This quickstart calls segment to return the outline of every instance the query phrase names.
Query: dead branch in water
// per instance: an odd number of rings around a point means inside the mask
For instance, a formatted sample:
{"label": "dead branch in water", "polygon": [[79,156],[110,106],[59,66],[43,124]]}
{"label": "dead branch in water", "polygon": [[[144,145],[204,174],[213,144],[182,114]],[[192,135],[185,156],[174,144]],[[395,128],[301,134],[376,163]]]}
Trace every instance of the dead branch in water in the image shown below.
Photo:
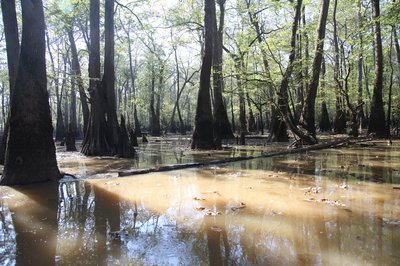
{"label": "dead branch in water", "polygon": [[235,162],[249,160],[253,159],[266,158],[295,154],[311,151],[324,149],[344,146],[345,145],[363,142],[370,141],[374,139],[374,137],[366,136],[368,137],[357,138],[351,137],[331,142],[318,144],[304,147],[301,148],[289,149],[285,151],[266,154],[262,154],[257,156],[243,156],[223,159],[221,160],[215,160],[204,162],[197,162],[191,163],[170,165],[154,167],[142,169],[137,169],[129,171],[118,172],[118,176],[121,177],[158,172],[161,172],[193,168],[201,167],[211,165],[215,165]]}

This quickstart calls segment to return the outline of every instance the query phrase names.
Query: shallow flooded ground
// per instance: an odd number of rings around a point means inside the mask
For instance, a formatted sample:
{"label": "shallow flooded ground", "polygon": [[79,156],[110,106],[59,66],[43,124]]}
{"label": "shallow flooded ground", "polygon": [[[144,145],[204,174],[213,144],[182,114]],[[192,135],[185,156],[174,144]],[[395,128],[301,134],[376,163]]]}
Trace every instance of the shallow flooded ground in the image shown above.
{"label": "shallow flooded ground", "polygon": [[[221,165],[120,178],[99,174],[141,167],[188,162],[218,157],[252,155],[260,154],[265,147],[241,147],[213,153],[193,152],[185,148],[186,143],[162,142],[140,147],[138,159],[121,161],[113,158],[87,158],[59,153],[60,169],[88,179],[20,188],[0,187],[0,264],[71,265],[105,264],[112,265],[161,265],[170,264],[197,265],[202,264],[231,265],[398,265],[400,260],[400,141],[388,147],[385,142],[370,142],[352,147],[311,152],[303,154],[251,160]],[[183,152],[176,156],[176,150]]]}

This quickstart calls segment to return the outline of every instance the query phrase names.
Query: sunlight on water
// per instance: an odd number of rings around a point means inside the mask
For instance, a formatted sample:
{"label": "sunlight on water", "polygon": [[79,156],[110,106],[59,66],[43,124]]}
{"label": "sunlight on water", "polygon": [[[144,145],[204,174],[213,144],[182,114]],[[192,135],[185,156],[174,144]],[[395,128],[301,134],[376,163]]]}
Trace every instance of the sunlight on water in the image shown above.
{"label": "sunlight on water", "polygon": [[[249,265],[396,265],[400,259],[400,197],[398,164],[399,146],[387,147],[379,145],[373,149],[363,147],[337,150],[332,149],[304,154],[265,159],[259,159],[208,167],[134,176],[125,178],[89,179],[85,181],[65,182],[55,185],[48,184],[22,188],[0,188],[0,243],[0,264],[34,264],[85,265],[170,264],[199,265],[204,264],[221,265],[226,264]],[[84,165],[85,171],[96,174],[106,168],[114,170],[124,168],[123,163],[112,158],[104,159],[89,159],[85,162],[65,158],[65,165],[79,173]],[[198,153],[205,158],[209,155]]]}

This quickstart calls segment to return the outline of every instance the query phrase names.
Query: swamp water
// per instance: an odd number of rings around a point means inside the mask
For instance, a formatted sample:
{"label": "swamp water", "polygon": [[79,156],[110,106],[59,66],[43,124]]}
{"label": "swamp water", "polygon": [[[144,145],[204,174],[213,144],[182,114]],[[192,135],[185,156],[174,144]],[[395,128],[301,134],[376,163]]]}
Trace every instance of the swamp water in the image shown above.
{"label": "swamp water", "polygon": [[0,265],[7,265],[106,265],[200,265],[204,264],[221,265],[400,265],[400,141],[388,146],[382,142],[348,148],[324,150],[295,155],[245,161],[206,167],[116,178],[116,172],[138,167],[206,160],[230,156],[257,155],[264,147],[251,147],[246,150],[236,149],[214,153],[192,152],[173,142],[162,142],[142,147],[137,160],[116,160],[112,158],[86,158],[76,154],[59,153],[60,169],[87,179],[19,188],[0,187]]}

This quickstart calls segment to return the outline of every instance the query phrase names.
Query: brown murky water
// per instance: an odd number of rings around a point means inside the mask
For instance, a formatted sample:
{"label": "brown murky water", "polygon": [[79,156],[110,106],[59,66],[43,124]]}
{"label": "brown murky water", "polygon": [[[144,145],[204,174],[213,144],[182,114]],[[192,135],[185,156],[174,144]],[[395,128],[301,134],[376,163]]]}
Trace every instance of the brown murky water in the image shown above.
{"label": "brown murky water", "polygon": [[[181,147],[183,156],[176,158],[174,154],[179,145],[161,143],[144,147],[136,160],[119,161],[112,158],[86,158],[60,153],[62,169],[91,179],[74,182],[67,182],[20,188],[0,187],[0,265],[45,265],[49,264],[68,265],[166,265],[199,265],[204,264],[225,265],[400,265],[400,247],[400,142],[390,147],[381,142],[373,146],[334,149],[268,159],[260,159],[202,168],[141,175],[124,178],[92,179],[97,173],[106,170],[110,172],[133,168],[132,163],[146,166],[175,163],[180,159],[186,162],[196,160],[207,160],[209,153],[191,152]],[[257,153],[261,150],[254,147],[250,151],[242,150],[221,151],[216,156],[234,156],[245,153]],[[158,151],[163,151],[157,163],[150,158],[158,155]]]}

